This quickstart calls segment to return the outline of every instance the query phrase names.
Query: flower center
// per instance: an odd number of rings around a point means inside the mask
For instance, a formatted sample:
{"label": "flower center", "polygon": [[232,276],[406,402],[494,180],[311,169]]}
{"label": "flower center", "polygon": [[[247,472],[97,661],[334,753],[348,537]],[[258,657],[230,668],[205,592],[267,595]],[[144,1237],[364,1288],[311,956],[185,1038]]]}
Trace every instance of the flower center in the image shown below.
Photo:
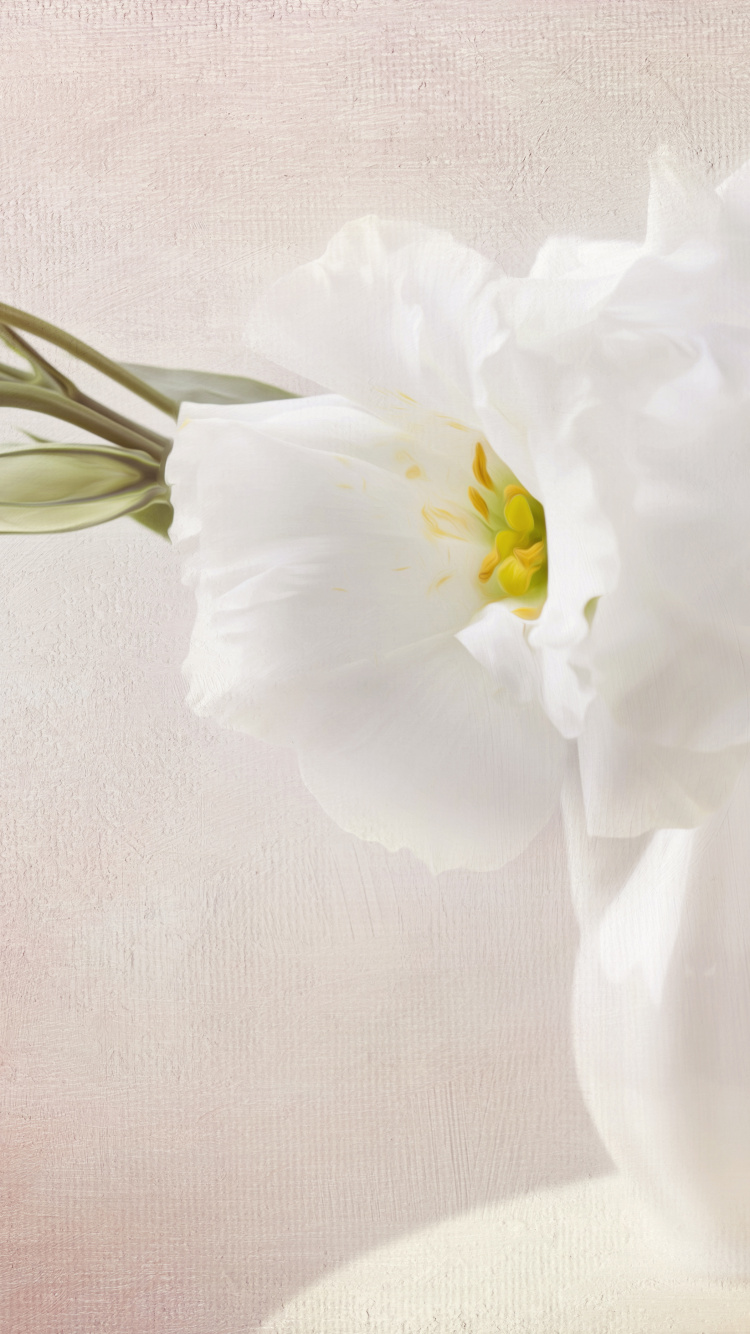
{"label": "flower center", "polygon": [[485,450],[479,441],[476,445],[472,469],[475,478],[481,488],[469,487],[468,494],[472,504],[488,531],[493,545],[479,567],[478,578],[484,584],[488,584],[493,592],[501,597],[524,598],[529,594],[535,605],[515,608],[514,613],[524,619],[535,619],[540,613],[546,595],[547,567],[546,526],[543,506],[514,479],[498,487],[489,472]]}

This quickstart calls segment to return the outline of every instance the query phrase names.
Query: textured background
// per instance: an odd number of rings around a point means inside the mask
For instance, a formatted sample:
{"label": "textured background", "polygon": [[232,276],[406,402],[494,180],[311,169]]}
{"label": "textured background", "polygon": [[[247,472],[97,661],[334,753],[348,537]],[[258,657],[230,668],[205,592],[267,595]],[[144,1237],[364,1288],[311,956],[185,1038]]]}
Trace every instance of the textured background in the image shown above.
{"label": "textured background", "polygon": [[[107,528],[49,539],[4,538],[0,609],[2,860],[0,910],[0,1327],[18,1334],[247,1334],[271,1307],[358,1252],[451,1214],[607,1169],[576,1089],[567,1028],[567,1003],[575,941],[556,826],[499,877],[431,876],[411,858],[356,843],[327,822],[302,787],[291,757],[201,723],[185,711],[180,673],[193,613],[169,546],[125,519]],[[636,237],[643,231],[648,152],[668,140],[718,180],[750,153],[750,4],[544,0],[0,0],[0,188],[3,248],[2,298],[65,325],[118,358],[272,374],[243,350],[240,334],[253,293],[290,265],[315,255],[344,220],[370,211],[439,224],[520,272],[550,230]]]}

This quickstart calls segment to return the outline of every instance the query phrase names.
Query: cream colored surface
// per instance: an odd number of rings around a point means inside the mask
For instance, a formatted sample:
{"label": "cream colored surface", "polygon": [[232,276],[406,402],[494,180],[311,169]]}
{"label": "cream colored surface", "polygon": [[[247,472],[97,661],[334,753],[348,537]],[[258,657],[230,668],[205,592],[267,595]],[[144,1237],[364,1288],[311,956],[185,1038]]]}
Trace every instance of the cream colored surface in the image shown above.
{"label": "cream colored surface", "polygon": [[[566,1018],[575,938],[556,825],[497,879],[456,875],[435,880],[409,857],[354,843],[323,817],[300,784],[292,757],[203,725],[185,710],[180,672],[193,612],[170,547],[125,519],[110,528],[48,539],[5,538],[0,625],[3,838],[0,901],[0,1326],[24,1334],[246,1334],[326,1272],[385,1244],[408,1256],[411,1234],[480,1208],[482,1246],[463,1273],[468,1329],[477,1334],[490,1271],[501,1311],[543,1310],[569,1260],[554,1245],[544,1265],[532,1247],[506,1241],[513,1217],[550,1219],[545,1192],[607,1170],[575,1085]],[[469,0],[0,0],[4,299],[59,322],[120,358],[270,375],[244,353],[240,334],[253,293],[290,265],[315,254],[342,221],[368,211],[440,224],[519,271],[551,229],[637,237],[643,227],[647,153],[663,139],[682,147],[717,180],[750,153],[750,4]],[[593,1258],[580,1309],[613,1310],[624,1288],[607,1237],[618,1236],[618,1207],[605,1227],[595,1191],[553,1196],[579,1253]],[[399,1299],[442,1331],[445,1282],[413,1262]],[[493,1235],[512,1259],[489,1271]]]}
{"label": "cream colored surface", "polygon": [[263,1327],[267,1334],[321,1334],[426,1334],[437,1329],[442,1334],[617,1334],[744,1334],[750,1326],[750,1285],[707,1278],[668,1259],[645,1228],[638,1204],[620,1178],[607,1176],[527,1195],[449,1220],[394,1244],[370,1252],[325,1278],[275,1313]]}

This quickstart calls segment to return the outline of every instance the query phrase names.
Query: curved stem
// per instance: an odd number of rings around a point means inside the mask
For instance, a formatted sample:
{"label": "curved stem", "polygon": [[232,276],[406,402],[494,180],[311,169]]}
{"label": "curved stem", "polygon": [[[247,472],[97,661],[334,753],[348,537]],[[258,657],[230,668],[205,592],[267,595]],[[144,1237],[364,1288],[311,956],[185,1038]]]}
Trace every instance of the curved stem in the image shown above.
{"label": "curved stem", "polygon": [[89,408],[119,425],[143,435],[167,453],[172,443],[168,438],[122,415],[81,391],[75,383],[56,368],[34,347],[9,326],[0,324],[0,338],[15,351],[25,358],[33,368],[32,377],[22,371],[0,366],[0,371],[5,370],[11,372],[10,378],[43,388],[52,387],[70,400]]}
{"label": "curved stem", "polygon": [[13,382],[19,381],[20,382],[28,383],[30,379],[29,374],[19,368],[10,366],[4,363],[0,363],[0,381],[9,380]]}
{"label": "curved stem", "polygon": [[[76,385],[55,367],[34,347],[29,343],[15,330],[8,325],[0,324],[0,338],[14,351],[23,357],[31,367],[31,381],[44,388],[52,388],[68,397],[75,398],[77,393]],[[22,371],[20,378],[24,378]]]}
{"label": "curved stem", "polygon": [[50,323],[12,306],[0,302],[0,321],[37,336],[59,347],[126,388],[175,420],[179,412],[179,404],[150,386],[136,376],[83,342]]}
{"label": "curved stem", "polygon": [[162,454],[168,453],[173,442],[168,438],[139,423],[135,423],[96,400],[78,390],[75,399],[80,405],[106,418],[115,424],[136,432],[152,444],[156,445]]}
{"label": "curved stem", "polygon": [[152,441],[130,426],[124,426],[83,404],[75,402],[53,391],[34,385],[0,384],[0,407],[5,406],[39,412],[68,422],[123,448],[144,453],[161,464],[165,451]]}

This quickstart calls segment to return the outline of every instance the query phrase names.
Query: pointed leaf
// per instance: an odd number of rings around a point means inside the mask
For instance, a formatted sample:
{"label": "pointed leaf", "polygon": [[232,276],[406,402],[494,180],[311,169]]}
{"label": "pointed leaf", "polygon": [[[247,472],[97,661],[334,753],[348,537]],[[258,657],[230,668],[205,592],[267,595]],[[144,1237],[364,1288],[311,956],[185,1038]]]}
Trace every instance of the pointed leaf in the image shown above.
{"label": "pointed leaf", "polygon": [[247,378],[191,370],[163,368],[132,364],[123,364],[123,368],[160,392],[180,403],[185,401],[223,405],[258,402],[296,397],[286,391],[266,383]]}
{"label": "pointed leaf", "polygon": [[130,517],[170,541],[169,536],[169,530],[174,517],[174,511],[171,502],[167,499],[160,499],[141,509],[131,513]]}

